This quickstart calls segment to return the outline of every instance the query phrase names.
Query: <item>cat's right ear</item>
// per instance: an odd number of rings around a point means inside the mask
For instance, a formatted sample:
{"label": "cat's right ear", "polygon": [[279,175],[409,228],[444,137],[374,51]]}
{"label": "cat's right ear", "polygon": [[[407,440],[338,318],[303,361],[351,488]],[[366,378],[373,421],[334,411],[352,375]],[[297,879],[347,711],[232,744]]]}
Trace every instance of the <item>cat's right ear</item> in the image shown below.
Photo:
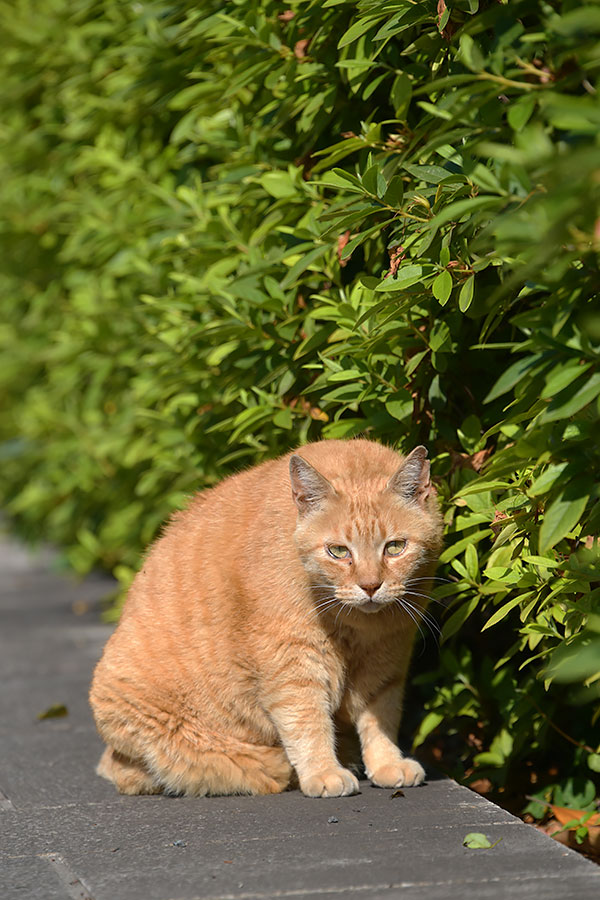
{"label": "cat's right ear", "polygon": [[294,454],[290,459],[289,467],[293,498],[301,515],[313,511],[319,507],[328,499],[333,497],[336,493],[331,483],[310,464],[298,455]]}
{"label": "cat's right ear", "polygon": [[418,446],[405,458],[397,471],[388,482],[387,489],[397,495],[404,501],[408,503],[418,503],[423,504],[431,493],[435,493],[430,477],[430,464],[427,459],[428,451],[424,446]]}

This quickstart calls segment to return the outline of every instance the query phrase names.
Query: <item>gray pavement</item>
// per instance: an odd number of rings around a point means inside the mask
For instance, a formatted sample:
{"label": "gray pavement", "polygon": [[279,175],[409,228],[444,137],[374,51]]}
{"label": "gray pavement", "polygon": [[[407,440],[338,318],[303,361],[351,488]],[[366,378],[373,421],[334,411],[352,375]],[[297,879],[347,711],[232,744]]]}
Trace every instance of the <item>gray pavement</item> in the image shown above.
{"label": "gray pavement", "polygon": [[[453,781],[438,777],[398,798],[363,781],[359,796],[311,801],[295,791],[278,796],[209,798],[122,797],[93,773],[101,748],[86,701],[91,672],[111,629],[100,622],[98,604],[113,584],[101,576],[78,583],[53,571],[52,555],[32,556],[11,540],[0,538],[0,900],[245,900],[288,897],[330,898],[340,896],[413,900],[495,900],[557,896],[591,900],[600,898],[600,868]],[[468,850],[461,845],[465,834],[476,830],[500,844],[490,850]],[[36,716],[54,704],[66,704],[68,716],[39,721]]]}

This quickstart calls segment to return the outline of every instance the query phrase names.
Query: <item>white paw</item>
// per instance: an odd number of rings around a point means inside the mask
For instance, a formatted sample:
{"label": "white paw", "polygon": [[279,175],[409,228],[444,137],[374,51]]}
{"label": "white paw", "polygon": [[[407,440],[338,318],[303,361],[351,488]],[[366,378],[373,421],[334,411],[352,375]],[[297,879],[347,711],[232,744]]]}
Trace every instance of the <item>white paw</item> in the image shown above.
{"label": "white paw", "polygon": [[388,788],[407,787],[419,785],[425,780],[425,772],[422,766],[415,760],[407,758],[395,762],[380,766],[373,771],[370,775],[371,782],[379,787]]}
{"label": "white paw", "polygon": [[355,776],[348,770],[339,766],[328,768],[300,779],[300,786],[303,793],[310,797],[336,797],[359,793],[359,783]]}

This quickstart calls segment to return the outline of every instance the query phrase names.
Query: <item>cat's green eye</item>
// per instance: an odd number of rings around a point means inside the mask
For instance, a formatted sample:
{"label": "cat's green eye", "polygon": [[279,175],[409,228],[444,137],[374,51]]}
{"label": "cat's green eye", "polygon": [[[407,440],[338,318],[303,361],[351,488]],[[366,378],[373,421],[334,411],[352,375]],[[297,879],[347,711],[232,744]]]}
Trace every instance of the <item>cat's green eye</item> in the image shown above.
{"label": "cat's green eye", "polygon": [[342,545],[328,545],[326,549],[331,556],[336,559],[347,559],[351,557],[351,553],[349,549]]}
{"label": "cat's green eye", "polygon": [[392,557],[396,557],[401,555],[404,551],[407,545],[407,541],[404,539],[400,539],[402,540],[391,541],[386,544],[385,549],[385,554]]}

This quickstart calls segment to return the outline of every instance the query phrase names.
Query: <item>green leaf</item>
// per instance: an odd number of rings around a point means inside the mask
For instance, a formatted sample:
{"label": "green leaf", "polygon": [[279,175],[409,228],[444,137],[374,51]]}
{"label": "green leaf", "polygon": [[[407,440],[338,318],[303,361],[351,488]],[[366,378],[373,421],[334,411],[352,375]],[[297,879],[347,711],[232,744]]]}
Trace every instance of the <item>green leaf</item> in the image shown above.
{"label": "green leaf", "polygon": [[350,154],[365,148],[365,141],[358,137],[354,137],[346,139],[320,151],[316,151],[314,155],[324,157],[313,167],[312,172],[317,173],[328,168]]}
{"label": "green leaf", "polygon": [[475,276],[471,275],[462,286],[459,295],[459,307],[462,312],[466,312],[471,304],[473,297]]}
{"label": "green leaf", "polygon": [[600,773],[600,753],[593,753],[588,755],[587,760],[587,764],[590,769],[596,773]]}
{"label": "green leaf", "polygon": [[443,714],[435,711],[429,711],[421,722],[415,742],[415,747],[420,745],[429,734],[442,722],[444,718]]}
{"label": "green leaf", "polygon": [[545,512],[539,535],[539,551],[542,555],[564,538],[578,523],[585,509],[589,496],[589,481],[583,481],[573,482],[565,487],[558,496],[548,507]]}
{"label": "green leaf", "polygon": [[356,177],[340,169],[335,168],[322,175],[318,183],[324,186],[329,186],[346,190],[357,193],[364,194],[365,192],[363,185]]}
{"label": "green leaf", "polygon": [[387,189],[383,197],[383,202],[389,206],[398,209],[402,206],[402,204],[404,189],[402,176],[398,175],[394,175],[389,182]]}
{"label": "green leaf", "polygon": [[571,359],[564,363],[554,367],[552,369],[545,379],[545,383],[540,395],[544,399],[554,398],[555,395],[567,387],[579,377],[591,368],[592,363],[588,363],[583,365],[581,359]]}
{"label": "green leaf", "polygon": [[485,64],[483,55],[479,47],[469,34],[463,33],[460,37],[460,46],[459,55],[461,59],[468,68],[475,72],[479,72],[483,69]]}
{"label": "green leaf", "polygon": [[427,165],[405,165],[404,168],[417,179],[434,184],[438,184],[448,178],[455,177],[453,173],[439,166]]}
{"label": "green leaf", "polygon": [[502,566],[493,566],[485,569],[484,574],[487,578],[504,583],[510,584],[518,582],[522,576],[521,572],[515,569]]}
{"label": "green leaf", "polygon": [[403,290],[419,282],[423,275],[423,270],[422,266],[414,265],[408,265],[400,268],[394,278],[387,277],[375,287],[375,291],[380,292],[384,291],[389,292]]}
{"label": "green leaf", "polygon": [[296,195],[298,192],[290,176],[287,172],[267,172],[260,178],[260,182],[267,192],[272,196],[276,198],[288,198]]}
{"label": "green leaf", "polygon": [[573,415],[590,403],[600,394],[600,373],[597,372],[590,377],[574,383],[557,394],[540,417],[540,422],[545,423],[567,418]]}
{"label": "green leaf", "polygon": [[292,410],[287,407],[286,408],[278,411],[273,418],[273,424],[278,427],[288,430],[292,428],[293,422]]}
{"label": "green leaf", "polygon": [[375,25],[383,17],[380,15],[360,18],[349,27],[339,40],[337,46],[340,49],[350,44],[359,38]]}
{"label": "green leaf", "polygon": [[471,215],[477,212],[498,207],[504,202],[503,198],[487,195],[483,195],[453,202],[444,207],[440,212],[433,217],[429,223],[428,228],[435,232],[441,226],[451,221],[458,221],[468,214]]}
{"label": "green leaf", "polygon": [[487,621],[482,627],[482,631],[493,626],[505,618],[512,609],[520,604],[523,598],[520,594],[518,597],[512,599],[500,607]]}
{"label": "green leaf", "polygon": [[399,74],[395,79],[392,86],[390,94],[391,99],[395,112],[397,118],[402,120],[406,118],[406,114],[412,95],[412,83],[406,74]]}
{"label": "green leaf", "polygon": [[327,374],[327,383],[335,383],[349,381],[355,381],[364,377],[364,373],[356,369],[345,369],[341,371]]}
{"label": "green leaf", "polygon": [[565,462],[549,465],[533,482],[528,490],[528,495],[532,497],[540,496],[548,492],[562,477],[569,464]]}
{"label": "green leaf", "polygon": [[445,305],[449,298],[452,290],[453,282],[450,274],[446,269],[437,275],[432,285],[432,291],[435,298],[439,301],[442,306]]}
{"label": "green leaf", "polygon": [[468,833],[463,839],[463,845],[471,849],[490,849],[493,845],[485,835],[481,833]]}
{"label": "green leaf", "polygon": [[281,287],[286,288],[293,284],[299,276],[330,249],[327,245],[316,247],[295,263],[281,282]]}
{"label": "green leaf", "polygon": [[44,711],[38,714],[37,717],[40,721],[41,720],[52,718],[63,717],[68,715],[68,711],[67,707],[63,704],[54,704]]}
{"label": "green leaf", "polygon": [[429,345],[434,352],[449,352],[451,349],[451,333],[448,323],[442,319],[438,319],[434,324],[429,335]]}
{"label": "green leaf", "polygon": [[465,566],[470,578],[474,581],[476,580],[479,572],[479,566],[477,550],[474,544],[469,544],[466,549],[465,554]]}
{"label": "green leaf", "polygon": [[343,248],[341,255],[342,260],[348,259],[354,250],[372,235],[378,234],[385,223],[379,222],[378,223],[355,237]]}
{"label": "green leaf", "polygon": [[442,631],[442,637],[444,641],[448,639],[456,633],[462,626],[478,605],[480,597],[476,596],[463,603],[459,607],[444,624]]}
{"label": "green leaf", "polygon": [[374,195],[377,195],[378,177],[380,172],[380,168],[378,164],[374,164],[362,175],[362,183],[365,190]]}
{"label": "green leaf", "polygon": [[520,359],[508,367],[495,383],[484,399],[483,403],[489,403],[510,390],[523,379],[527,376],[530,370],[538,363],[541,358],[541,354],[529,356]]}
{"label": "green leaf", "polygon": [[507,117],[509,124],[513,130],[518,132],[522,130],[532,115],[536,102],[536,98],[530,94],[519,98],[510,105],[507,113]]}
{"label": "green leaf", "polygon": [[560,682],[572,683],[590,678],[596,679],[600,673],[600,636],[584,630],[568,642],[564,642],[557,647],[551,656],[550,663],[545,673],[546,678]]}
{"label": "green leaf", "polygon": [[414,404],[413,398],[411,394],[408,390],[400,390],[395,393],[390,395],[385,404],[386,409],[390,415],[399,420],[405,419],[412,415]]}

